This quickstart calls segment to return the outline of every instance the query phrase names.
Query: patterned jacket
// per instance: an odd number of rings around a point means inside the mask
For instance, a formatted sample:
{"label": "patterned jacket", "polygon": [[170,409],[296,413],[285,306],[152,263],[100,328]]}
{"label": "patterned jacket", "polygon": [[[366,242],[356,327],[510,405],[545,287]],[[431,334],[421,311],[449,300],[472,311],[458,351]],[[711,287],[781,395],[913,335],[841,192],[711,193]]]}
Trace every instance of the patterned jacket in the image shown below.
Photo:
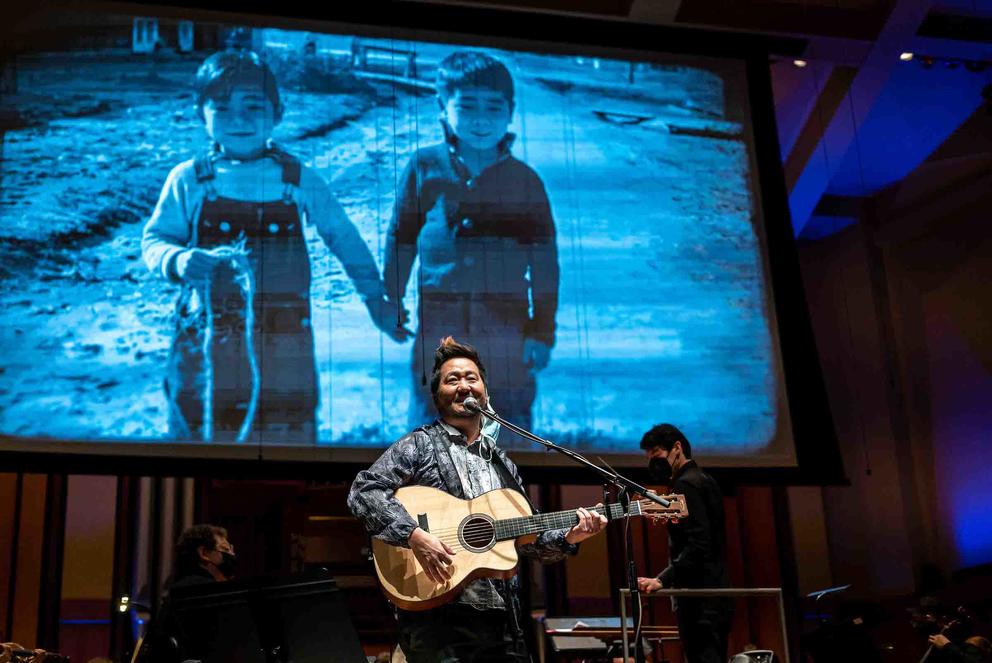
{"label": "patterned jacket", "polygon": [[[465,498],[460,479],[448,448],[452,443],[447,432],[438,420],[431,424],[416,429],[395,442],[366,470],[359,472],[352,485],[348,498],[348,505],[354,515],[361,520],[371,535],[389,544],[406,547],[409,536],[418,524],[394,496],[397,489],[407,485],[418,485],[437,488],[461,499]],[[544,531],[534,542],[518,546],[518,553],[546,563],[556,562],[577,551],[579,546],[566,542],[567,529]],[[501,608],[502,601],[493,602],[484,588],[475,586],[488,581],[481,579],[467,585],[459,601],[480,607]],[[505,486],[525,493],[516,465],[497,447],[495,451],[517,485]],[[515,586],[516,578],[511,581],[511,586]]]}

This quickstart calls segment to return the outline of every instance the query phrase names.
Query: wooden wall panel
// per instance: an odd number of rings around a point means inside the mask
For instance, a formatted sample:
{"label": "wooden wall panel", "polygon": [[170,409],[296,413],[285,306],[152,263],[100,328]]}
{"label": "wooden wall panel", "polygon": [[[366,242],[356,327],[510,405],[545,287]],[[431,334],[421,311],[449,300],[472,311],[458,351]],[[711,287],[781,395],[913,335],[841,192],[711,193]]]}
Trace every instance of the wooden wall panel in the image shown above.
{"label": "wooden wall panel", "polygon": [[0,473],[0,641],[8,641],[11,627],[12,612],[11,608],[13,599],[14,579],[13,566],[16,562],[16,557],[14,544],[16,537],[16,530],[18,523],[14,513],[18,506],[18,475],[11,473]]}
{"label": "wooden wall panel", "polygon": [[16,565],[12,576],[16,582],[14,594],[11,639],[25,646],[34,646],[38,641],[40,596],[42,591],[44,531],[47,479],[46,475],[24,474],[20,514],[20,526],[17,539],[14,543],[16,550]]}

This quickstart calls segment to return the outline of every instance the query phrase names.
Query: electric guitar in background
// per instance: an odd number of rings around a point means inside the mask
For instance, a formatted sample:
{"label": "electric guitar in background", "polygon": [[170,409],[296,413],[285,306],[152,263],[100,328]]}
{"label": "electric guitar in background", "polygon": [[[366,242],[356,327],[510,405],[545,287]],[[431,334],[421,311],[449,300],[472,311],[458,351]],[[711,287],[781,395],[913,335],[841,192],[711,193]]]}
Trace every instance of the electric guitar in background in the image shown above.
{"label": "electric guitar in background", "polygon": [[[451,578],[443,583],[436,583],[427,577],[411,549],[387,544],[373,537],[372,550],[376,572],[386,598],[400,608],[411,611],[430,609],[451,601],[465,584],[479,577],[511,578],[515,573],[518,561],[516,544],[531,542],[543,531],[570,528],[579,522],[575,510],[533,514],[524,496],[512,489],[493,490],[470,500],[463,500],[437,489],[423,486],[407,486],[396,491],[395,497],[417,521],[422,529],[435,535],[455,551]],[[631,501],[630,516],[645,516],[657,522],[675,522],[688,515],[683,495],[664,495],[671,504],[665,508],[650,500]],[[614,520],[625,516],[619,504],[586,508]]]}

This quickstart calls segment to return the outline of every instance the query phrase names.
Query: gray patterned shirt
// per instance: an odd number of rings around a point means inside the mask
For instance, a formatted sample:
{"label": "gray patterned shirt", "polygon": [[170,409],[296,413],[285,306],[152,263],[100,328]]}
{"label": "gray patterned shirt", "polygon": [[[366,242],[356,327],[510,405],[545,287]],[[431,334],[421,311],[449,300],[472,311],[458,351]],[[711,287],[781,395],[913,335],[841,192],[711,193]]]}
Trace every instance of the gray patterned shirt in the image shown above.
{"label": "gray patterned shirt", "polygon": [[[443,422],[437,420],[432,424],[417,429],[396,441],[366,470],[359,472],[352,485],[348,498],[348,505],[354,515],[361,520],[371,535],[391,545],[408,547],[408,538],[418,523],[395,498],[395,491],[404,485],[419,485],[437,488],[463,500],[484,485],[504,487],[499,474],[490,464],[501,461],[517,485],[508,487],[524,492],[516,465],[494,443],[482,450],[478,443],[467,447],[460,433],[451,434]],[[515,577],[508,581],[483,578],[467,584],[455,602],[481,609],[505,609],[507,597],[514,598],[518,582]],[[518,545],[518,553],[548,563],[559,561],[578,550],[578,546],[566,541],[567,528],[542,532],[533,543]],[[469,471],[469,463],[487,462],[477,454],[480,449],[490,458],[488,451],[493,450],[492,460],[483,472]],[[463,483],[462,476],[480,477],[477,486],[470,478],[468,484]],[[466,463],[459,469],[460,461]]]}
{"label": "gray patterned shirt", "polygon": [[467,440],[457,429],[442,421],[441,425],[449,435],[450,443],[449,451],[459,476],[466,499],[472,499],[484,493],[504,487],[492,466],[495,443],[493,439],[483,434],[479,440],[471,445],[467,445]]}
{"label": "gray patterned shirt", "polygon": [[[492,465],[495,446],[495,441],[483,434],[479,440],[469,445],[465,436],[460,431],[441,420],[441,424],[449,436],[450,445],[448,449],[459,476],[466,499],[472,499],[484,493],[504,487]],[[465,587],[458,601],[482,609],[505,608],[505,602],[498,587],[504,582],[497,579],[480,578]]]}

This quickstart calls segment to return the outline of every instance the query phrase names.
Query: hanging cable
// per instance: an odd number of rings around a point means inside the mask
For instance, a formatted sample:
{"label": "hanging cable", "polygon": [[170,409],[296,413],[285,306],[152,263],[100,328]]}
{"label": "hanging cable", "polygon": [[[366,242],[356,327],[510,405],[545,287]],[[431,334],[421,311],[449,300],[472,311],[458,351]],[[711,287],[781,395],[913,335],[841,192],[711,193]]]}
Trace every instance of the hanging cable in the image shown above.
{"label": "hanging cable", "polygon": [[[252,272],[251,279],[257,277],[260,282],[265,284],[266,255],[265,242],[258,242],[258,257],[255,263],[258,271],[257,275]],[[253,343],[246,343],[249,363],[252,368],[253,392],[261,377],[255,377],[259,372],[256,363],[256,356]],[[257,459],[262,461],[264,449],[265,416],[263,411],[257,436]],[[253,308],[250,298],[245,310],[246,332],[246,339],[254,341],[251,329],[252,325],[246,324],[250,316],[253,320]],[[256,214],[257,221],[256,232],[260,233],[263,224],[264,206],[259,204]],[[259,328],[261,348],[267,348],[266,337],[267,332],[265,323]],[[243,435],[247,435],[254,423],[254,416],[246,419],[242,426]],[[268,199],[266,188],[267,182],[263,177],[260,183],[260,200],[264,201]],[[245,254],[244,266],[248,271],[252,271],[246,259],[247,252],[245,248],[246,244],[242,244],[241,249]],[[249,400],[249,410],[255,412],[251,401],[258,401],[256,397]],[[270,155],[273,144],[270,139],[267,145],[267,151]],[[232,265],[237,266],[240,261],[232,256]],[[265,298],[263,294],[262,303],[265,306]],[[308,303],[310,299],[308,291],[307,296]]]}
{"label": "hanging cable", "polygon": [[[382,231],[382,202],[381,179],[379,164],[379,158],[381,141],[380,130],[379,95],[378,88],[374,88],[374,106],[372,111],[374,136],[373,140],[374,150],[372,161],[373,173],[375,184],[375,199],[376,245],[376,255],[383,263],[382,273],[385,274],[385,262],[389,257],[384,255]],[[384,342],[383,333],[380,329],[378,336],[379,341],[380,405],[380,429],[382,438],[386,440],[386,406]],[[401,322],[402,301],[398,303],[397,320],[397,327]]]}
{"label": "hanging cable", "polygon": [[[571,130],[571,121],[570,108],[564,91],[560,93],[562,97],[562,140],[564,148],[568,198],[572,213],[569,237],[572,257],[579,263],[579,246],[581,242],[579,204],[577,198],[575,176],[576,165],[574,149],[574,135]],[[584,321],[582,317],[582,308],[578,301],[575,306],[575,324],[578,343],[580,380],[579,381],[582,429],[589,429],[589,399],[587,388],[589,381],[586,371],[586,363],[582,359],[589,360],[584,348],[588,340],[583,337]],[[573,280],[577,300],[582,294],[582,284],[576,268],[573,272]]]}
{"label": "hanging cable", "polygon": [[[864,167],[857,121],[853,99],[853,90],[849,90],[848,99],[854,139],[855,154],[857,158],[860,190],[862,201],[868,192],[864,177]],[[858,418],[866,476],[871,476],[872,472],[871,462],[865,427],[864,414],[864,404],[860,394],[859,381],[855,379],[854,384]],[[844,299],[849,339],[849,344],[853,355],[854,345],[854,338],[849,305],[849,291],[845,282],[844,289],[845,295]],[[864,223],[860,217],[857,222]]]}
{"label": "hanging cable", "polygon": [[[424,265],[420,233],[421,221],[423,214],[421,195],[419,158],[420,154],[419,100],[416,89],[412,92],[413,112],[413,147],[411,162],[415,163],[416,181],[416,202],[418,231],[416,241],[418,261],[418,276],[417,280],[418,302],[418,322],[420,329],[425,328],[423,323],[425,310],[423,294],[423,277]],[[422,366],[421,386],[427,386],[427,359],[426,338],[420,338]]]}
{"label": "hanging cable", "polygon": [[[872,473],[864,422],[864,418],[859,381],[852,376],[848,362],[843,363],[847,383],[854,386],[857,413],[857,421],[860,431],[861,444],[866,476]],[[815,92],[817,117],[819,125],[820,141],[823,153],[825,171],[829,177],[830,169],[830,159],[827,147],[827,128],[823,113],[823,105],[821,97],[823,89],[817,80],[815,60],[809,68],[812,72],[812,80]],[[844,312],[844,319],[847,335],[848,355],[853,356],[855,350],[853,329],[850,310],[850,287],[845,269],[841,269],[840,278]],[[854,143],[859,166],[859,172],[862,194],[866,190],[863,169],[859,138],[853,102],[853,77],[852,83],[847,92],[848,102],[854,137]],[[831,234],[836,235],[841,229],[840,220],[831,221],[833,231]]]}

